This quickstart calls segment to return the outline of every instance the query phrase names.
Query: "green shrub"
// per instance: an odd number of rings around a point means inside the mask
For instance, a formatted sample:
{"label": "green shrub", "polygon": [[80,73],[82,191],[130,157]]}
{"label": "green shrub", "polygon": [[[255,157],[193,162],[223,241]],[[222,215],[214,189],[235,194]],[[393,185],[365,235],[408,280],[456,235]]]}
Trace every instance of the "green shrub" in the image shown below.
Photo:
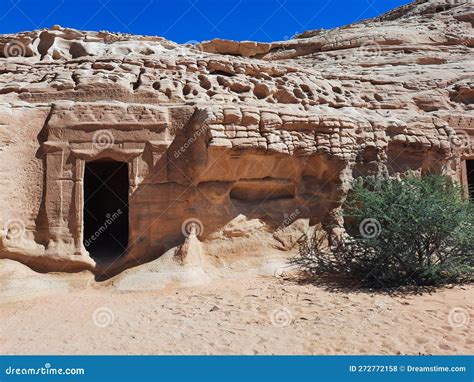
{"label": "green shrub", "polygon": [[391,287],[407,285],[431,285],[472,280],[474,267],[474,205],[463,197],[462,190],[448,178],[439,174],[421,177],[407,177],[401,180],[382,178],[366,178],[356,182],[343,207],[345,226],[347,235],[329,248],[324,237],[314,237],[303,242],[300,246],[299,256],[294,260],[311,276],[335,277],[339,275],[352,280],[362,287]]}

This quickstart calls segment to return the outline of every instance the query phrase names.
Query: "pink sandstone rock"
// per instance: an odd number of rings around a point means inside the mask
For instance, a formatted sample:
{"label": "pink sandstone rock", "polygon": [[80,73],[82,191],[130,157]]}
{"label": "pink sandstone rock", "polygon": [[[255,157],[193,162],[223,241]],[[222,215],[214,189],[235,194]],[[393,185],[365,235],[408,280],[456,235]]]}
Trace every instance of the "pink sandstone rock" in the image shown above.
{"label": "pink sandstone rock", "polygon": [[[382,172],[396,177],[408,173],[442,172],[467,185],[467,160],[474,160],[474,71],[473,6],[468,2],[429,1],[414,2],[377,18],[330,30],[308,31],[288,41],[266,43],[214,40],[193,46],[176,44],[159,37],[80,31],[55,26],[50,29],[0,36],[0,228],[0,257],[18,260],[42,271],[75,271],[88,269],[105,278],[144,262],[154,261],[161,270],[191,266],[209,273],[219,270],[239,270],[276,263],[295,251],[298,239],[311,230],[330,230],[342,224],[338,212],[353,178]],[[95,191],[87,193],[87,174],[93,164],[105,166],[113,161],[126,163],[125,219],[112,208],[104,221],[97,215],[97,237],[116,229],[112,217],[125,220],[125,248],[104,258],[92,254],[86,247],[86,223],[88,211],[83,208]],[[114,187],[96,203],[102,212],[115,197]],[[110,170],[103,183],[115,175]]]}

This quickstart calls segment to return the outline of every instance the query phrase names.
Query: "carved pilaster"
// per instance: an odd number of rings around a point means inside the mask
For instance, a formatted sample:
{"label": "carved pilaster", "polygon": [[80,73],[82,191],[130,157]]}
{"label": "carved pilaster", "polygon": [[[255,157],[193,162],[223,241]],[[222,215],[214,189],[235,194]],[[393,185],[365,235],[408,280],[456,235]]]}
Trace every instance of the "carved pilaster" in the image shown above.
{"label": "carved pilaster", "polygon": [[75,253],[78,255],[84,254],[87,252],[83,244],[84,235],[83,222],[84,191],[84,177],[85,161],[77,157],[75,161],[74,176],[74,208],[75,212],[74,217],[75,218],[74,225],[74,237]]}
{"label": "carved pilaster", "polygon": [[129,164],[129,195],[130,195],[135,191],[138,186],[138,182],[139,162],[139,158],[135,156]]}
{"label": "carved pilaster", "polygon": [[46,185],[45,206],[47,221],[50,237],[53,240],[57,240],[65,235],[65,223],[63,220],[63,184],[64,178],[63,174],[64,168],[64,153],[67,146],[61,142],[45,142],[43,145],[46,155]]}

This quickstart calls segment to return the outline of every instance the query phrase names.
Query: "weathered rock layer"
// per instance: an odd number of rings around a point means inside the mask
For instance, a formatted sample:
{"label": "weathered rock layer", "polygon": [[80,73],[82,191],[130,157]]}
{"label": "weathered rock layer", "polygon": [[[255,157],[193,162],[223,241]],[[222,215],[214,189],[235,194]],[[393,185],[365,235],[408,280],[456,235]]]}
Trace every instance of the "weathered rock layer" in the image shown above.
{"label": "weathered rock layer", "polygon": [[[474,158],[473,104],[474,100],[473,7],[469,2],[429,1],[417,1],[380,17],[332,30],[308,31],[286,42],[264,43],[215,40],[192,46],[179,45],[161,38],[97,32],[84,32],[56,26],[52,29],[0,36],[0,184],[2,195],[0,202],[0,256],[19,260],[41,270],[67,270],[90,269],[108,276],[137,263],[160,258],[164,268],[187,265],[204,270],[256,266],[285,256],[294,249],[298,239],[311,229],[331,229],[342,224],[338,211],[353,179],[361,175],[443,172],[462,182],[467,182],[463,161]],[[119,260],[101,267],[84,246],[84,169],[88,162],[106,159],[129,163],[129,245]]]}

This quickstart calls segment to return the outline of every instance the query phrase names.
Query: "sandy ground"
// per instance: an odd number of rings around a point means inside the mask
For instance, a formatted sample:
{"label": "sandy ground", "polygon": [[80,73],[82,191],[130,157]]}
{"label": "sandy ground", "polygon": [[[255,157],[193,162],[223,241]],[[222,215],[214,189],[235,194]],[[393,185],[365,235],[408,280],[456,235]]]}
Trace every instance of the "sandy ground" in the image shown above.
{"label": "sandy ground", "polygon": [[215,280],[205,285],[150,291],[122,292],[112,285],[98,286],[82,279],[86,285],[64,288],[67,283],[58,276],[51,278],[46,288],[44,284],[33,285],[34,294],[22,294],[21,283],[17,285],[18,293],[13,295],[3,289],[0,317],[0,352],[11,354],[417,354],[474,354],[474,341],[472,327],[474,286],[457,286],[419,295],[397,296],[356,292],[331,292],[321,287],[302,285],[275,277],[253,277],[230,280]]}

